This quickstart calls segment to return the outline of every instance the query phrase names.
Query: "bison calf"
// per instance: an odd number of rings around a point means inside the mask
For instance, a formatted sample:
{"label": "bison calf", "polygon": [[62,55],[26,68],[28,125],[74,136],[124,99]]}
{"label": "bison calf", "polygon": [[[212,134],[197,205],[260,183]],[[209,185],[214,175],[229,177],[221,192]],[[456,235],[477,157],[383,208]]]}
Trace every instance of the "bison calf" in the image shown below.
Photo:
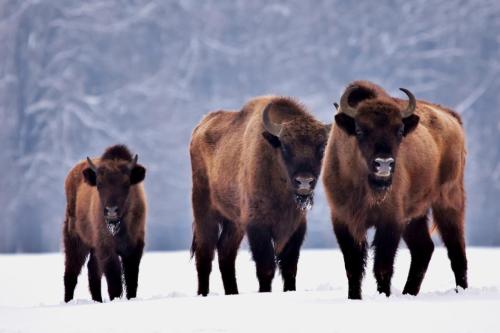
{"label": "bison calf", "polygon": [[101,279],[103,272],[106,278],[110,300],[122,295],[122,274],[126,285],[126,295],[128,299],[136,297],[138,281],[139,264],[143,253],[146,216],[146,200],[142,182],[145,177],[145,168],[137,163],[137,155],[133,158],[128,149],[120,144],[107,149],[101,157],[80,162],[71,170],[66,179],[65,186],[67,201],[66,216],[63,228],[63,236],[65,256],[65,269],[64,278],[65,294],[64,299],[66,303],[72,299],[77,282],[77,278],[89,253],[88,270],[89,288],[93,300],[102,302],[101,289]]}
{"label": "bison calf", "polygon": [[464,214],[465,204],[464,181],[465,150],[464,133],[459,115],[438,105],[416,100],[409,90],[401,89],[409,98],[409,102],[390,97],[382,88],[370,82],[358,81],[349,85],[342,96],[326,153],[323,179],[331,212],[334,229],[340,247],[343,253],[349,285],[349,298],[361,299],[361,282],[364,270],[367,249],[366,230],[372,226],[377,228],[373,243],[375,249],[374,272],[379,291],[389,296],[395,256],[401,235],[408,246],[412,259],[407,281],[403,293],[414,295],[418,293],[434,249],[427,223],[430,210],[447,249],[457,286],[467,289],[467,265],[464,236]]}
{"label": "bison calf", "polygon": [[300,248],[306,231],[306,208],[313,204],[313,193],[321,167],[321,163],[328,133],[327,127],[316,120],[299,104],[290,98],[274,97],[260,97],[249,101],[240,112],[219,111],[211,113],[205,117],[193,132],[190,150],[193,182],[192,199],[194,218],[192,251],[195,256],[198,275],[198,294],[207,295],[209,291],[209,280],[215,248],[217,247],[220,269],[226,294],[238,294],[235,272],[235,260],[240,243],[246,231],[256,266],[260,292],[270,291],[277,261],[283,278],[285,291],[295,290],[295,279]]}

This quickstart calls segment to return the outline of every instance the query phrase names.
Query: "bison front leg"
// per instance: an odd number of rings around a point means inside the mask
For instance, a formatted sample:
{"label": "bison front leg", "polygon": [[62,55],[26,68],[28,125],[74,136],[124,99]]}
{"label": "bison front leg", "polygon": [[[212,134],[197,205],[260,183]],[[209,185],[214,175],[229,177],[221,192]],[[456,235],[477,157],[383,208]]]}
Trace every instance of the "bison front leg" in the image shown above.
{"label": "bison front leg", "polygon": [[100,266],[105,276],[108,287],[108,293],[111,301],[117,298],[121,297],[123,289],[122,288],[122,278],[121,280],[122,273],[121,264],[118,255],[111,249],[99,249],[97,254],[99,259]]}
{"label": "bison front leg", "polygon": [[126,290],[126,295],[127,299],[135,298],[137,294],[138,280],[140,262],[143,254],[144,243],[141,239],[137,244],[135,248],[132,252],[127,254],[127,256],[123,256],[122,259],[124,274]]}
{"label": "bison front leg", "polygon": [[247,230],[247,234],[253,258],[256,264],[257,275],[259,282],[259,292],[270,292],[272,288],[272,281],[274,277],[276,266],[274,248],[272,242],[271,233],[269,229],[258,225],[249,224]]}
{"label": "bison front leg", "polygon": [[283,250],[278,256],[278,262],[283,280],[284,285],[283,289],[286,293],[286,291],[296,291],[296,281],[297,265],[300,253],[300,249],[302,245],[305,236],[306,230],[306,223],[304,220],[299,226],[290,239]]}
{"label": "bison front leg", "polygon": [[403,237],[411,253],[411,263],[407,281],[403,290],[403,294],[417,295],[424,277],[434,250],[434,245],[430,236],[427,223],[428,217],[424,216],[413,220],[406,226]]}
{"label": "bison front leg", "polygon": [[87,265],[88,273],[89,289],[93,300],[97,302],[102,302],[101,286],[102,272],[98,264],[97,258],[93,250],[92,250],[90,254],[90,258]]}
{"label": "bison front leg", "polygon": [[391,281],[393,274],[394,268],[393,268],[395,257],[401,236],[401,229],[397,223],[387,223],[378,227],[375,236],[373,243],[375,250],[374,269],[374,273],[377,283],[377,289],[379,293],[383,293],[390,297],[391,291]]}
{"label": "bison front leg", "polygon": [[238,290],[236,278],[235,263],[238,249],[244,234],[244,232],[234,224],[234,222],[225,219],[222,224],[222,230],[217,245],[218,253],[219,267],[221,274],[226,295],[238,294]]}
{"label": "bison front leg", "polygon": [[334,229],[338,243],[343,254],[346,272],[348,280],[349,289],[348,294],[348,299],[361,299],[361,285],[364,273],[366,263],[367,247],[366,240],[359,242],[352,236],[344,222],[334,220]]}

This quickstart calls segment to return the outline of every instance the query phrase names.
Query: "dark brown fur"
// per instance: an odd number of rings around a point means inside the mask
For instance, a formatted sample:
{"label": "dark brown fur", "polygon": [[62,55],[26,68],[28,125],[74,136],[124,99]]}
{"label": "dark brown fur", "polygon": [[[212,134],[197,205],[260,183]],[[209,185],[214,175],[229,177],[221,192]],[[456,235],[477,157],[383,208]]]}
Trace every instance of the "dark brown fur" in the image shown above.
{"label": "dark brown fur", "polygon": [[[219,111],[211,113],[205,117],[193,132],[190,149],[192,168],[193,186],[192,199],[194,218],[192,251],[195,256],[198,274],[198,294],[207,295],[209,290],[208,282],[215,247],[218,251],[219,263],[226,294],[238,293],[234,267],[236,255],[241,241],[246,231],[256,265],[260,291],[270,291],[277,260],[284,280],[284,290],[295,290],[295,278],[300,248],[306,231],[306,212],[298,208],[291,179],[298,170],[306,171],[317,177],[321,168],[321,161],[327,138],[327,128],[316,120],[299,104],[292,99],[268,96],[256,98],[247,103],[240,112]],[[284,124],[284,133],[278,139],[264,129],[262,117],[263,109],[272,103],[271,116],[273,122]]]}
{"label": "dark brown fur", "polygon": [[[63,237],[65,257],[65,267],[64,282],[66,303],[72,299],[78,276],[89,253],[88,270],[89,287],[93,300],[102,302],[101,289],[101,279],[103,272],[107,280],[109,296],[111,300],[122,295],[122,274],[126,285],[127,298],[136,297],[138,275],[144,244],[146,213],[146,201],[142,181],[146,170],[139,163],[131,170],[127,169],[133,158],[126,147],[118,145],[108,148],[101,158],[91,159],[98,171],[96,178],[87,161],[79,162],[69,173],[66,179],[65,186],[67,201],[66,216],[63,228]],[[119,207],[121,224],[121,230],[113,236],[108,229],[105,221],[103,197]]]}
{"label": "dark brown fur", "polygon": [[[332,129],[326,152],[323,177],[337,240],[343,252],[349,283],[349,298],[361,298],[361,282],[364,272],[367,245],[366,230],[374,225],[377,229],[373,244],[375,251],[374,271],[379,291],[389,295],[395,255],[401,235],[409,247],[412,257],[410,272],[403,292],[414,295],[418,293],[434,248],[427,225],[428,213],[432,209],[434,221],[447,248],[457,286],[467,288],[467,262],[465,252],[464,227],[465,193],[464,189],[465,145],[464,133],[459,115],[450,110],[429,102],[417,101],[416,113],[405,120],[404,135],[399,139],[395,133],[402,123],[401,110],[406,108],[407,102],[390,96],[381,88],[369,82],[359,80],[351,85],[359,85],[359,89],[373,92],[369,98],[353,98],[348,104],[359,108],[355,119],[338,113],[336,117],[336,124]],[[370,171],[369,158],[376,149],[395,158],[395,166],[393,170],[392,183],[387,189],[379,191],[370,184]],[[353,132],[364,126],[369,127],[370,131]],[[365,92],[357,95],[370,95]]]}

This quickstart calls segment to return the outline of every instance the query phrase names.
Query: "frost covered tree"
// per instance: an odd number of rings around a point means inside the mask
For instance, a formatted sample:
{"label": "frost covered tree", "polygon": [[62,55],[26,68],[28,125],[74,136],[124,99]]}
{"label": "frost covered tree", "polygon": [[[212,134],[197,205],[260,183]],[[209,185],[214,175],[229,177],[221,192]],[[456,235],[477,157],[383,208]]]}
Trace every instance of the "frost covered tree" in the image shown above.
{"label": "frost covered tree", "polygon": [[[435,0],[397,1],[390,0],[376,1],[212,1],[176,0],[162,1],[72,0],[10,1],[0,2],[0,166],[4,171],[0,181],[0,203],[4,209],[0,222],[0,251],[27,251],[58,250],[60,242],[60,228],[64,214],[63,184],[66,173],[73,164],[88,155],[99,155],[106,146],[115,143],[128,143],[148,168],[147,182],[150,210],[147,242],[152,249],[187,248],[191,231],[189,141],[191,130],[206,112],[220,108],[238,109],[250,96],[272,93],[299,97],[324,122],[333,120],[332,102],[338,99],[342,88],[353,79],[367,79],[375,81],[396,94],[399,86],[409,87],[416,96],[455,108],[462,114],[468,135],[469,158],[467,171],[468,205],[468,241],[473,244],[500,244],[500,149],[500,96],[500,2],[492,0],[439,1]],[[335,245],[324,197],[320,190],[310,218],[308,244],[315,246]]]}

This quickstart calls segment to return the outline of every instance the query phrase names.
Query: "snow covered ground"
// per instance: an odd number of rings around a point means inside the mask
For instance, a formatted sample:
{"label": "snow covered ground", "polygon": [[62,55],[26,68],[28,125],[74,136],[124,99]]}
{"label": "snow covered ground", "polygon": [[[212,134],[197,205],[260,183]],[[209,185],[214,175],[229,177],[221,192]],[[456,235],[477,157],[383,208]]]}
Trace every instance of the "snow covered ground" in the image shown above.
{"label": "snow covered ground", "polygon": [[[237,263],[238,280],[241,296],[224,296],[216,260],[211,279],[211,296],[204,298],[196,296],[196,278],[194,261],[190,261],[188,252],[146,253],[141,266],[138,299],[131,301],[122,300],[97,304],[90,301],[86,271],[82,271],[73,303],[63,304],[63,258],[61,254],[32,255],[0,255],[0,332],[351,332],[362,331],[379,332],[500,332],[500,269],[500,249],[468,248],[470,289],[455,293],[453,275],[444,249],[439,248],[435,251],[419,297],[401,296],[409,265],[409,252],[402,248],[398,254],[393,282],[393,295],[389,298],[377,294],[370,261],[363,287],[363,301],[347,301],[347,285],[341,253],[337,250],[304,250],[300,259],[297,283],[298,292],[282,293],[280,275],[275,278],[272,294],[258,294],[254,266],[246,249],[240,252]],[[103,282],[103,297],[107,297],[106,286]]]}

